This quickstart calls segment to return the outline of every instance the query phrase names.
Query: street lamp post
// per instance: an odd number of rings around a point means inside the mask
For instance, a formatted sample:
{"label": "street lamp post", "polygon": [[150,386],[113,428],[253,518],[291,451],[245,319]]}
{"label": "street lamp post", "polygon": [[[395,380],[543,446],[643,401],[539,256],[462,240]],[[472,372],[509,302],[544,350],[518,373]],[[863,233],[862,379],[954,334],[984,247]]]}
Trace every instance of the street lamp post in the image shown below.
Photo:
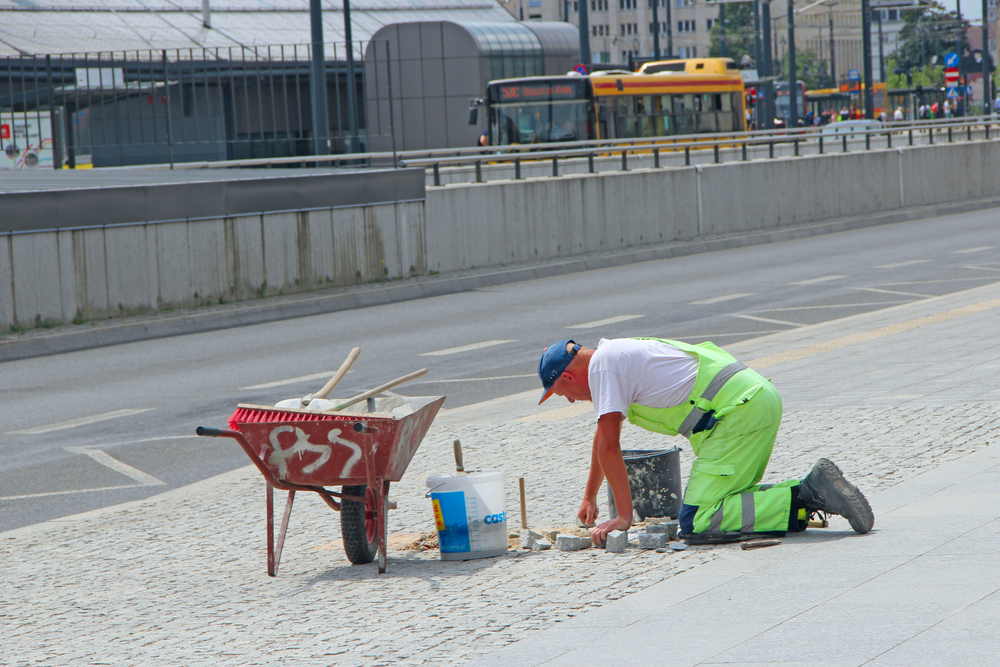
{"label": "street lamp post", "polygon": [[653,59],[658,60],[660,56],[659,33],[659,28],[658,5],[661,0],[651,0],[653,11],[652,15],[653,21]]}
{"label": "street lamp post", "polygon": [[862,19],[863,59],[863,88],[865,115],[865,119],[874,119],[873,81],[873,75],[871,45],[871,10],[869,0],[861,0]]}
{"label": "street lamp post", "polygon": [[797,92],[797,82],[795,58],[794,23],[794,13],[793,0],[788,0],[787,5],[788,41],[788,63],[789,109],[789,128],[794,128],[798,126]]}
{"label": "street lamp post", "polygon": [[988,36],[988,25],[987,21],[988,13],[988,0],[982,0],[982,63],[983,85],[983,98],[984,104],[983,111],[983,115],[989,115],[992,102],[992,98],[990,80],[990,70],[989,65],[991,58]]}
{"label": "street lamp post", "polygon": [[581,63],[588,66],[592,61],[591,56],[589,39],[588,4],[591,0],[579,0],[579,25],[580,55]]}

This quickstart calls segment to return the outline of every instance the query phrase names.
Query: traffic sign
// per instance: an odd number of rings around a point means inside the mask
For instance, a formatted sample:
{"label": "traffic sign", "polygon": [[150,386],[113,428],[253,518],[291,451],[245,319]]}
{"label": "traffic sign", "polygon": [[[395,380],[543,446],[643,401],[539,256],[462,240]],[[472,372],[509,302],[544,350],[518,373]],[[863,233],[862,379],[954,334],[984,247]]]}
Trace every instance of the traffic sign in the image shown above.
{"label": "traffic sign", "polygon": [[958,85],[959,77],[959,69],[952,67],[946,69],[944,75],[947,86],[951,87]]}
{"label": "traffic sign", "polygon": [[945,55],[945,68],[957,68],[959,65],[959,55],[953,52],[949,52],[949,53]]}
{"label": "traffic sign", "polygon": [[860,81],[860,74],[859,70],[855,69],[851,69],[848,73],[848,79],[851,81]]}
{"label": "traffic sign", "polygon": [[956,99],[960,97],[959,92],[957,87],[948,87],[946,90],[946,97],[950,99]]}
{"label": "traffic sign", "polygon": [[577,73],[581,75],[587,75],[588,73],[586,66],[582,64],[579,64],[574,68]]}

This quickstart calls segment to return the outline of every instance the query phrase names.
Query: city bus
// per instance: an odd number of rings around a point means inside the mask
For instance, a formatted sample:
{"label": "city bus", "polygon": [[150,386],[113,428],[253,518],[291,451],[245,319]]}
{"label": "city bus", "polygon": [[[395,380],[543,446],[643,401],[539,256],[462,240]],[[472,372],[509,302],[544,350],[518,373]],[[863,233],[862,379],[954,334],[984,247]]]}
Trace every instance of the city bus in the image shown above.
{"label": "city bus", "polygon": [[734,74],[739,76],[739,68],[731,58],[691,58],[687,59],[675,59],[646,62],[639,68],[638,72],[644,74],[652,74],[670,72],[683,72],[691,74]]}
{"label": "city bus", "polygon": [[808,110],[813,113],[814,118],[820,118],[821,122],[828,121],[837,117],[844,108],[850,109],[852,105],[851,95],[836,88],[810,90],[806,92],[806,102]]}
{"label": "city bus", "polygon": [[626,138],[651,138],[690,134],[746,131],[743,98],[743,81],[738,74],[705,74],[693,75],[682,72],[647,74],[621,72],[498,80],[489,83],[486,96],[489,144],[494,146]]}
{"label": "city bus", "polygon": [[[787,81],[774,81],[775,103],[775,109],[776,125],[787,127],[790,117],[791,110],[790,105],[789,87]],[[807,112],[806,103],[806,89],[803,81],[796,81],[796,101],[797,117],[800,122],[804,120]]]}

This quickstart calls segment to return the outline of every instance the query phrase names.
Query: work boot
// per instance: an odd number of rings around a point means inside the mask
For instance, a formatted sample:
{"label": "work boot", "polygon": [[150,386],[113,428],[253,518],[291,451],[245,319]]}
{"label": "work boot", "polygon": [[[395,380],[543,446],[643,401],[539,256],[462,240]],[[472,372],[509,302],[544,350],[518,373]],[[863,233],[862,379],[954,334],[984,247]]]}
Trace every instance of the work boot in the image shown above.
{"label": "work boot", "polygon": [[862,534],[870,531],[874,523],[874,515],[868,502],[860,490],[845,479],[840,469],[830,460],[824,458],[817,461],[812,470],[800,483],[799,490],[802,501],[808,510],[840,515],[847,519],[855,532]]}

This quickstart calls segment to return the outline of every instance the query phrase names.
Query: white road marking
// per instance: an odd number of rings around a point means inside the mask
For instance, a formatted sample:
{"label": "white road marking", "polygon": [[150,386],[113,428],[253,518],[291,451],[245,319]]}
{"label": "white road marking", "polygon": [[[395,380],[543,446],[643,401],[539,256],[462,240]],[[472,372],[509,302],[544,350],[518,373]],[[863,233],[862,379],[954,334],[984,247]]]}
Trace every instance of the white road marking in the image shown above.
{"label": "white road marking", "polygon": [[769,330],[749,332],[718,333],[699,335],[671,336],[672,339],[683,341],[686,340],[694,340],[699,342],[708,341],[718,338],[734,336],[760,336],[787,331],[787,329],[781,329],[779,330]]}
{"label": "white road marking", "polygon": [[589,322],[581,324],[568,326],[569,329],[587,329],[600,327],[644,317],[643,315],[623,315]]}
{"label": "white road marking", "polygon": [[924,263],[931,261],[931,260],[924,259],[922,260],[910,260],[884,265],[874,267],[880,269],[892,269],[907,266]]}
{"label": "white road marking", "polygon": [[994,271],[1000,271],[1000,268],[971,265],[970,265],[960,267],[962,268],[975,270]]}
{"label": "white road marking", "polygon": [[324,372],[301,376],[243,387],[240,388],[241,391],[246,390],[252,390],[263,389],[292,384],[309,381],[320,380],[329,380],[335,373],[335,371]]}
{"label": "white road marking", "polygon": [[949,254],[965,254],[979,252],[992,249],[996,246],[980,246],[971,248],[953,251]]}
{"label": "white road marking", "polygon": [[77,419],[60,422],[38,427],[34,427],[6,433],[9,435],[32,435],[67,429],[90,424],[121,417],[129,416],[149,411],[156,408],[147,408],[143,409],[124,409]]}
{"label": "white road marking", "polygon": [[86,447],[65,447],[64,449],[72,453],[83,454],[89,457],[98,463],[135,480],[142,486],[151,486],[166,485],[164,482],[144,472],[126,464],[118,460],[101,450],[93,449]]}
{"label": "white road marking", "polygon": [[0,496],[0,501],[27,499],[60,495],[65,495],[77,493],[109,491],[114,491],[145,486],[142,484],[129,484],[120,486],[92,488],[88,489],[80,489],[61,491],[37,493],[14,496]]}
{"label": "white road marking", "polygon": [[893,294],[910,296],[922,298],[930,298],[929,295],[895,290],[889,290],[877,288],[863,287],[854,287],[851,289],[887,294]]}
{"label": "white road marking", "polygon": [[834,280],[846,278],[848,276],[842,275],[829,275],[790,283],[788,284],[792,285],[808,285]]}
{"label": "white road marking", "polygon": [[[762,312],[777,312],[784,311],[807,310],[828,308],[839,308],[861,306],[896,305],[896,304],[909,303],[909,300],[894,300],[896,301],[872,302],[853,303],[839,304],[831,304],[791,307],[777,308],[769,309]],[[864,288],[855,288],[859,290]]]}
{"label": "white road marking", "polygon": [[434,380],[435,383],[439,382],[443,383],[450,382],[465,382],[484,381],[508,379],[520,378],[537,377],[537,373],[532,373],[526,374],[504,376],[500,376],[476,378],[460,378],[440,380]]}
{"label": "white road marking", "polygon": [[738,314],[733,316],[735,317],[757,321],[771,323],[795,327],[801,327],[806,325],[782,320],[774,319],[742,314]]}
{"label": "white road marking", "polygon": [[424,353],[418,356],[441,356],[455,354],[484,348],[509,343],[515,340],[490,340],[482,342]]}
{"label": "white road marking", "polygon": [[726,301],[745,297],[754,295],[754,293],[735,293],[692,302],[688,305],[708,305]]}

